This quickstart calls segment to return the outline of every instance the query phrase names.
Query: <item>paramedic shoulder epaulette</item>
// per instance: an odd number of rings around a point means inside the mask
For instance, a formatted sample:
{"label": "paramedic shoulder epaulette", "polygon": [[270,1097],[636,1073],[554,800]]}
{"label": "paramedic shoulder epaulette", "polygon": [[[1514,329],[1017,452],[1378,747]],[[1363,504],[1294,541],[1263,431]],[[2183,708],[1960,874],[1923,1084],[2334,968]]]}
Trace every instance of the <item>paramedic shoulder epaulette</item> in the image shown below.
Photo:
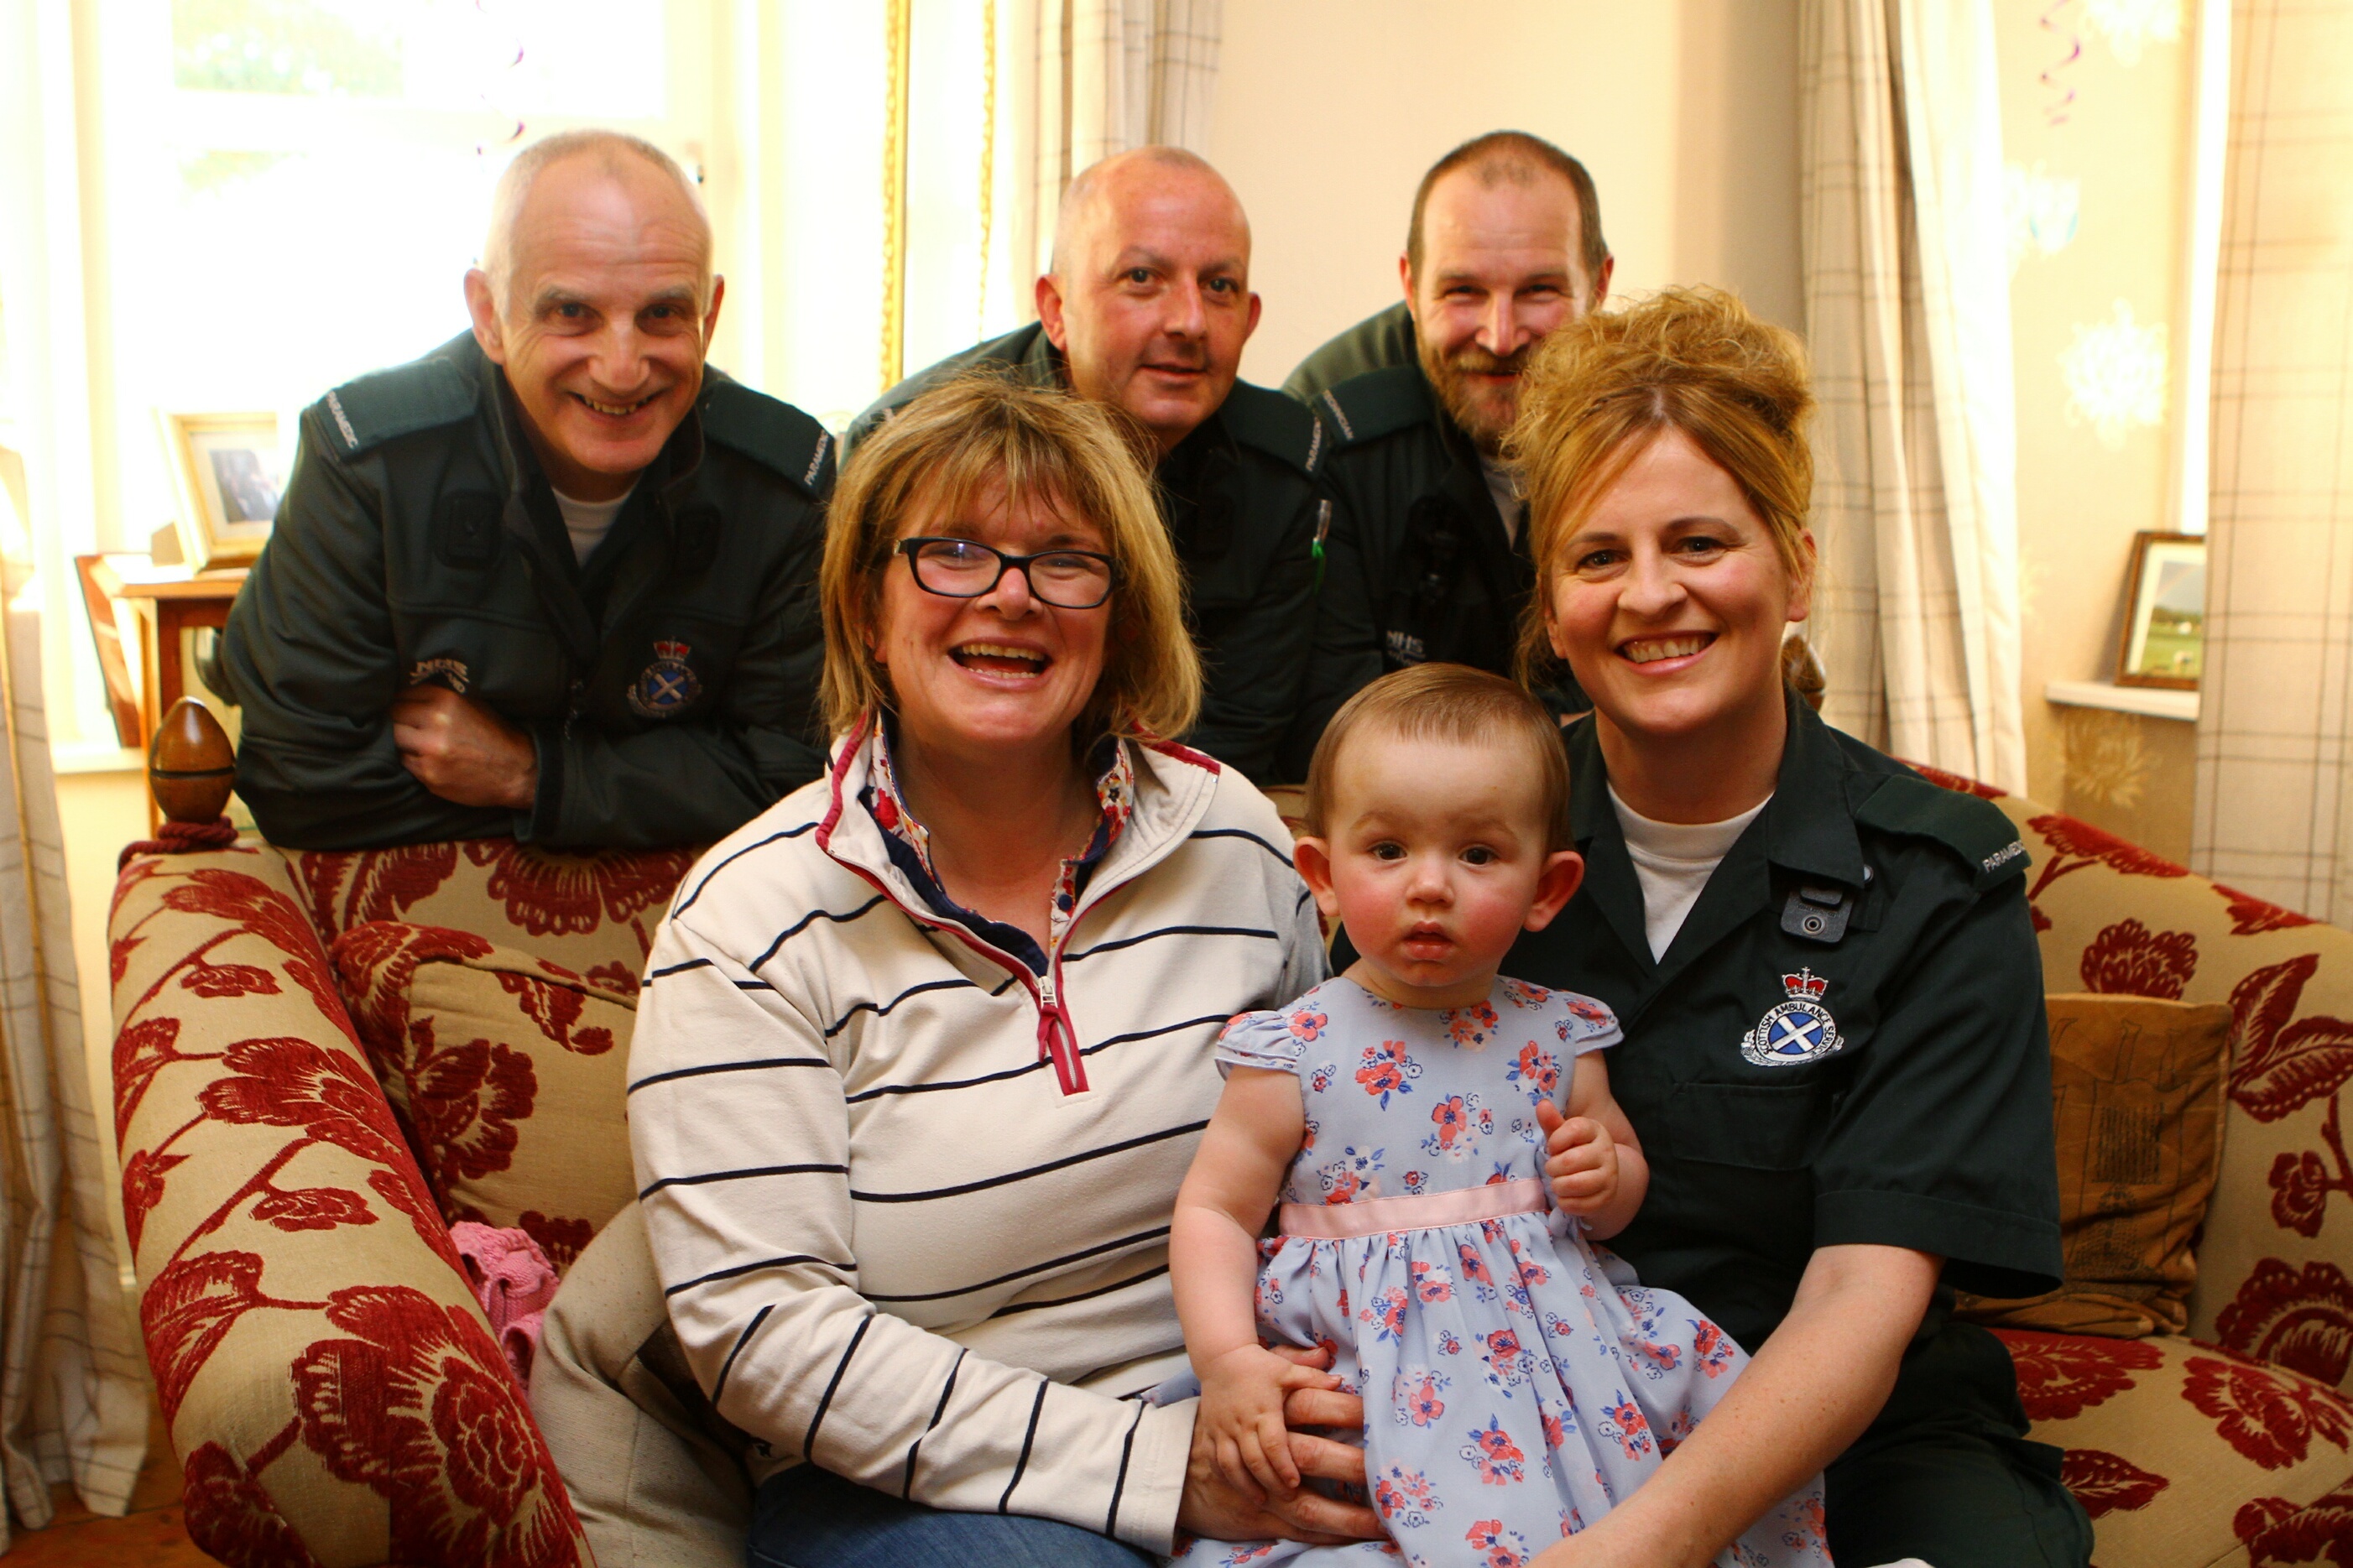
{"label": "paramedic shoulder epaulette", "polygon": [[709,441],[751,458],[784,477],[813,499],[823,499],[829,490],[834,468],[833,437],[814,417],[784,402],[713,374],[700,407],[703,432]]}
{"label": "paramedic shoulder epaulette", "polygon": [[1236,381],[1221,410],[1227,428],[1236,441],[1267,454],[1306,475],[1313,476],[1330,446],[1330,437],[1308,407],[1277,391]]}
{"label": "paramedic shoulder epaulette", "polygon": [[1980,797],[1950,790],[1912,774],[1889,775],[1853,810],[1856,824],[1888,833],[1935,840],[1957,853],[1969,867],[1973,887],[1981,891],[2026,870],[2031,859],[2013,823],[1996,806]]}
{"label": "paramedic shoulder epaulette", "polygon": [[323,440],[337,458],[349,459],[397,437],[471,417],[479,401],[480,383],[448,358],[438,353],[403,365],[362,376],[331,390],[312,410]]}
{"label": "paramedic shoulder epaulette", "polygon": [[1428,383],[1418,363],[1388,367],[1358,375],[1324,392],[1309,405],[1326,427],[1338,450],[1384,437],[1430,419],[1435,408]]}
{"label": "paramedic shoulder epaulette", "polygon": [[1054,384],[1058,378],[1050,344],[1039,323],[1033,323],[947,357],[909,375],[885,392],[853,420],[844,433],[836,464],[846,460],[866,438],[913,399],[962,374],[994,371],[1026,384]]}

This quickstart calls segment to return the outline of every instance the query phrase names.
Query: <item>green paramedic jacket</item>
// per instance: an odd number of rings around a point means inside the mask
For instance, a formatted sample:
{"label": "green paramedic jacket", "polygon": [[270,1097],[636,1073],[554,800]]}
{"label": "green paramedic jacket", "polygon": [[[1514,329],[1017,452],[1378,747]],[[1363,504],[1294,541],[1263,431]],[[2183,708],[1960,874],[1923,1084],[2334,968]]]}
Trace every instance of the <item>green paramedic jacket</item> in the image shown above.
{"label": "green paramedic jacket", "polygon": [[[303,413],[293,471],[269,543],[236,600],[207,680],[243,710],[237,786],[267,838],[287,847],[338,850],[504,834],[542,846],[642,847],[712,842],[823,771],[824,755],[815,720],[822,641],[814,585],[834,467],[830,436],[808,416],[708,369],[698,400],[585,565],[576,563],[552,492],[525,439],[501,371],[465,335],[413,363],[343,384]],[[484,703],[532,734],[539,767],[536,797],[528,810],[466,807],[433,795],[401,765],[387,713],[396,690],[437,683]]]}
{"label": "green paramedic jacket", "polygon": [[[1313,656],[1298,722],[1286,742],[1284,766],[1301,769],[1330,719],[1349,697],[1380,675],[1422,662],[1452,662],[1512,676],[1522,618],[1536,582],[1525,527],[1507,534],[1470,439],[1445,413],[1419,365],[1409,355],[1406,363],[1358,374],[1316,395],[1312,405],[1332,440],[1324,479],[1335,500]],[[1589,707],[1566,670],[1537,696],[1565,716]]]}
{"label": "green paramedic jacket", "polygon": [[1401,301],[1369,317],[1332,338],[1306,355],[1282,384],[1283,392],[1311,405],[1324,391],[1372,371],[1418,363],[1416,333],[1409,305]]}
{"label": "green paramedic jacket", "polygon": [[[1200,716],[1184,741],[1261,784],[1299,781],[1304,772],[1283,773],[1277,765],[1278,745],[1299,710],[1314,631],[1317,554],[1330,506],[1319,478],[1327,435],[1312,413],[1280,393],[1238,381],[1220,408],[1159,462],[1154,487],[1187,584],[1187,616],[1204,666]],[[994,364],[1034,385],[1067,385],[1060,355],[1039,324],[1034,323],[940,362],[893,387],[854,421],[844,442],[849,452],[892,412],[925,390],[967,370]]]}

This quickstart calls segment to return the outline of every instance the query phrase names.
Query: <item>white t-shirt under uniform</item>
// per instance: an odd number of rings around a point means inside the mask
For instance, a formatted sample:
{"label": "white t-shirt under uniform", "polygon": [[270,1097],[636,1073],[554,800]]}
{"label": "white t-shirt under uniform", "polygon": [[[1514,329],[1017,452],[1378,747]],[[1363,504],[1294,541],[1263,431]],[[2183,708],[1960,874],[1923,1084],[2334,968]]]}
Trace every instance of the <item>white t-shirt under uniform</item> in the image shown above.
{"label": "white t-shirt under uniform", "polygon": [[1516,544],[1525,508],[1520,487],[1520,476],[1517,467],[1482,456],[1480,461],[1483,480],[1504,527],[1507,540]]}
{"label": "white t-shirt under uniform", "polygon": [[1658,822],[1637,814],[1612,789],[1609,792],[1643,895],[1646,937],[1655,961],[1663,956],[1717,865],[1770,799],[1732,818],[1712,823],[1689,825]]}
{"label": "white t-shirt under uniform", "polygon": [[575,562],[584,565],[590,555],[609,531],[618,514],[628,500],[633,490],[609,501],[595,502],[577,500],[557,491],[554,493],[575,554]]}

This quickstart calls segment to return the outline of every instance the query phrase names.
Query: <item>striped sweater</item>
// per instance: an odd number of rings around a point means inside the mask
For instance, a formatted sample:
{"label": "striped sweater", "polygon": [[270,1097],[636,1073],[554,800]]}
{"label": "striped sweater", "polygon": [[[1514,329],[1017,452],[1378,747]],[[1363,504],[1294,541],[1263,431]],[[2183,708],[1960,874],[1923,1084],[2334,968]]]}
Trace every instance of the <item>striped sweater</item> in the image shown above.
{"label": "striped sweater", "polygon": [[860,795],[872,761],[872,742],[841,746],[830,771],[710,850],[683,883],[657,936],[632,1040],[629,1126],[645,1219],[677,1332],[720,1414],[753,1436],[755,1480],[806,1459],[865,1484],[944,1509],[1050,1517],[1168,1551],[1190,1444],[1191,1404],[1153,1408],[1129,1398],[1184,1366],[1166,1257],[1174,1196],[1220,1089],[1210,1046],[1229,1016],[1289,1001],[1324,975],[1313,905],[1289,864],[1289,837],[1271,805],[1239,775],[1179,747],[1134,747],[1135,807],[1038,974],[931,911],[895,867]]}

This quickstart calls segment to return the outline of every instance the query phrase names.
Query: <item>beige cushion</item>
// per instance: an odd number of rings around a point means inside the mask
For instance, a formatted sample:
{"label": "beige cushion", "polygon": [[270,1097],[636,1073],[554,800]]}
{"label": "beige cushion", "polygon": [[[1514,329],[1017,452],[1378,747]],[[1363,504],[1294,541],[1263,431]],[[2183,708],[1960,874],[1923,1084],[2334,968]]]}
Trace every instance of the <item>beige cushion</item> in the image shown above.
{"label": "beige cushion", "polygon": [[699,854],[699,850],[555,850],[491,837],[355,851],[283,851],[323,943],[369,921],[396,921],[467,931],[553,961],[599,984],[631,994],[667,901]]}
{"label": "beige cushion", "polygon": [[740,1568],[750,1521],[752,1489],[738,1459],[743,1436],[719,1419],[691,1376],[669,1320],[639,1213],[632,1203],[607,1225],[569,1273],[546,1313],[531,1383],[531,1406],[601,1568]]}
{"label": "beige cushion", "polygon": [[463,931],[375,921],[356,926],[335,940],[331,950],[350,1014],[447,1220],[521,1227],[538,1241],[560,1271],[566,1268],[607,1220],[634,1196],[625,1117],[627,1045],[634,1016],[634,993],[589,980],[562,966]]}
{"label": "beige cushion", "polygon": [[2080,821],[1983,786],[1963,786],[1991,797],[2018,827],[2032,859],[2026,888],[2047,985],[2232,1005],[2237,1021],[2219,1173],[2197,1252],[2198,1276],[2189,1301],[2189,1332],[2353,1390],[2353,1184],[2337,1180],[2342,1131],[2353,1089],[2353,934],[2209,880]]}

